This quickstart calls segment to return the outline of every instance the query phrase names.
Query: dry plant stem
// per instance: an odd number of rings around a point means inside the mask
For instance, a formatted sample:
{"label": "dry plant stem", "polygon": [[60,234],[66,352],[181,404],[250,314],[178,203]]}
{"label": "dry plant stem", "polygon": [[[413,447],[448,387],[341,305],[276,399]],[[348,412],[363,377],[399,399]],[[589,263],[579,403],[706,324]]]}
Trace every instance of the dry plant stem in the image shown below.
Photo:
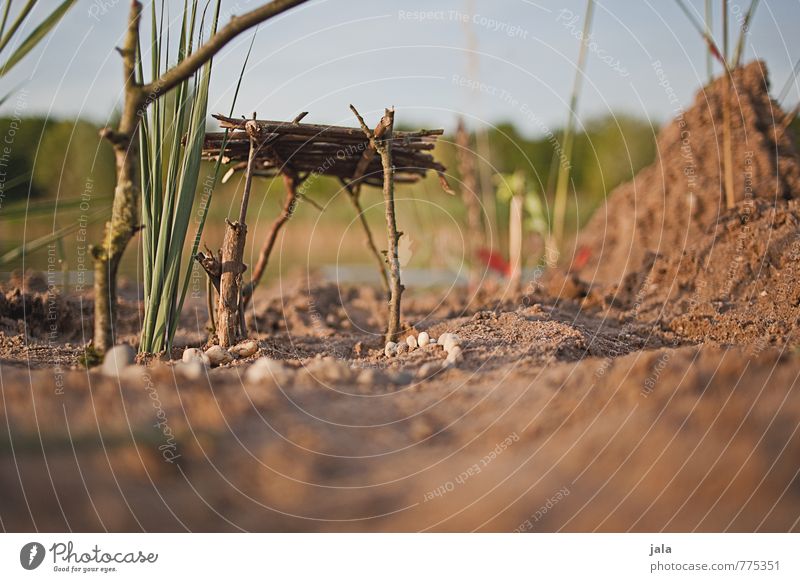
{"label": "dry plant stem", "polygon": [[122,47],[118,50],[122,57],[125,94],[124,107],[117,130],[103,129],[100,135],[110,141],[114,151],[116,170],[116,186],[114,194],[111,219],[106,223],[103,244],[91,247],[94,266],[94,348],[102,353],[114,345],[113,329],[116,315],[117,273],[122,255],[127,245],[138,229],[138,218],[139,188],[137,171],[138,157],[137,141],[135,136],[139,121],[139,113],[144,101],[143,94],[135,82],[136,53],[139,40],[139,27],[142,5],[134,0],[131,5],[127,30]]}
{"label": "dry plant stem", "polygon": [[350,185],[342,181],[348,193],[348,196],[351,201],[364,231],[366,245],[375,259],[384,292],[388,295],[390,289],[389,280],[385,266],[385,261],[376,245],[375,241],[362,206],[360,202],[360,196]]}
{"label": "dry plant stem", "polygon": [[221,346],[228,347],[232,345],[245,335],[243,316],[242,287],[242,275],[246,268],[243,261],[247,230],[245,221],[252,183],[252,175],[258,143],[259,127],[254,123],[247,123],[247,130],[250,137],[250,148],[244,189],[238,222],[227,221],[222,251],[220,287],[217,318],[218,322],[217,336]]}
{"label": "dry plant stem", "polygon": [[390,288],[389,307],[389,313],[386,336],[386,341],[396,341],[400,338],[401,328],[400,318],[401,312],[401,299],[404,288],[401,282],[399,255],[399,239],[402,233],[397,230],[394,199],[394,169],[392,161],[392,136],[394,117],[394,109],[386,109],[380,124],[385,129],[380,134],[384,137],[378,141],[375,136],[376,132],[371,131],[357,111],[351,104],[351,109],[356,116],[365,134],[370,139],[370,144],[380,155],[383,171],[383,189],[387,230],[387,260],[389,267]]}
{"label": "dry plant stem", "polygon": [[511,198],[509,216],[509,258],[511,269],[509,275],[509,291],[514,292],[519,291],[521,287],[522,265],[523,212],[523,196],[519,194],[514,194]]}
{"label": "dry plant stem", "polygon": [[723,96],[723,153],[726,205],[728,209],[734,208],[736,202],[735,199],[733,169],[731,125],[732,121],[731,117],[732,79],[731,71],[727,71]]}
{"label": "dry plant stem", "polygon": [[469,282],[470,289],[474,290],[478,287],[480,280],[480,270],[476,262],[476,252],[481,246],[485,246],[484,239],[483,223],[481,219],[481,210],[479,202],[479,191],[475,161],[475,155],[470,146],[469,135],[463,123],[463,119],[459,119],[456,138],[458,164],[462,182],[462,199],[467,211],[467,223],[469,230],[469,236],[467,236],[467,252],[470,263]]}
{"label": "dry plant stem", "polygon": [[297,188],[298,180],[291,174],[283,173],[282,176],[286,192],[286,196],[282,212],[273,222],[260,250],[258,260],[252,272],[251,281],[244,289],[242,293],[242,303],[245,308],[253,296],[255,288],[259,283],[268,265],[269,258],[273,249],[280,231],[293,214],[298,198]]}
{"label": "dry plant stem", "polygon": [[212,280],[209,276],[207,279],[207,309],[209,321],[209,329],[211,336],[216,335],[216,325],[214,313],[214,285]]}
{"label": "dry plant stem", "polygon": [[576,112],[589,42],[591,25],[594,5],[593,0],[587,0],[587,4],[581,43],[569,109],[568,120],[564,135],[563,152],[563,160],[559,166],[554,204],[552,233],[547,242],[546,249],[546,260],[549,265],[554,265],[558,260],[561,246],[563,242],[565,227],[567,199],[569,189],[572,154],[574,139],[574,128]]}
{"label": "dry plant stem", "polygon": [[244,223],[226,221],[226,229],[222,249],[222,270],[220,284],[220,290],[217,313],[217,337],[221,346],[228,347],[235,344],[240,338],[241,327],[240,320],[240,294],[242,277],[245,267],[241,260],[244,250],[247,228]]}
{"label": "dry plant stem", "polygon": [[140,120],[149,104],[190,77],[237,35],[270,18],[304,2],[306,0],[275,0],[240,16],[236,16],[191,55],[150,84],[140,85],[135,82],[136,61],[142,6],[138,0],[132,0],[130,9],[127,28],[122,47],[118,49],[123,61],[124,104],[117,129],[105,128],[100,132],[113,146],[116,164],[116,182],[111,219],[106,223],[103,246],[93,246],[91,251],[94,263],[94,348],[103,353],[114,344],[113,329],[116,312],[117,272],[122,255],[138,228],[138,208],[140,196],[138,169],[138,152],[136,134]]}
{"label": "dry plant stem", "polygon": [[[385,262],[375,242],[360,200],[361,180],[377,152],[372,145],[372,139],[370,145],[364,152],[356,167],[355,172],[350,182],[341,181],[345,186],[365,234],[366,243],[377,264],[383,289],[387,296],[390,292],[390,285],[385,266]],[[386,128],[383,123],[379,123],[373,133],[375,139],[382,139]]]}
{"label": "dry plant stem", "polygon": [[[384,175],[383,195],[386,208],[388,259],[390,275],[389,317],[386,336],[387,341],[398,341],[401,331],[401,297],[404,290],[401,280],[399,257],[399,239],[402,233],[397,230],[395,211],[392,148],[391,142],[387,141],[382,145],[376,147],[381,158]],[[390,137],[393,129],[394,109],[387,109],[382,121],[386,124],[386,136]]]}

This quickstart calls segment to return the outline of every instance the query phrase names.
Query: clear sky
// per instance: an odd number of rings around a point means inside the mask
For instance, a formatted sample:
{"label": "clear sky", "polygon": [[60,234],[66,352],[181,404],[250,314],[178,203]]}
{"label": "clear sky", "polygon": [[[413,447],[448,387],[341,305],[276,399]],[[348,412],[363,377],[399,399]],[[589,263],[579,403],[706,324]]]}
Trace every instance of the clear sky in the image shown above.
{"label": "clear sky", "polygon": [[[352,102],[367,116],[375,119],[385,106],[396,106],[398,123],[451,128],[457,115],[465,115],[472,125],[513,120],[529,136],[564,124],[575,70],[585,1],[513,0],[371,1],[314,0],[260,27],[236,111],[242,115],[256,111],[261,118],[290,119],[300,111],[309,110],[308,122],[353,123],[347,104]],[[672,116],[674,107],[652,64],[660,61],[666,81],[684,105],[707,78],[705,49],[702,40],[673,0],[602,0],[596,3],[583,95],[578,109],[582,121],[613,112],[652,118],[658,123]],[[2,82],[3,94],[16,86],[25,86],[24,113],[63,117],[81,116],[103,124],[119,104],[122,83],[120,57],[112,48],[122,42],[129,2],[125,0],[81,0],[51,37]],[[762,0],[756,12],[744,59],[761,58],[769,64],[775,94],[782,88],[800,54],[800,0]],[[228,112],[234,87],[251,35],[245,34],[232,43],[214,62],[210,111]],[[241,13],[261,3],[257,0],[223,0],[223,14]],[[751,0],[730,2],[732,22],[745,11]],[[179,15],[182,1],[167,0],[173,17]],[[703,0],[689,2],[702,19]],[[799,98],[796,85],[786,101],[793,106]],[[713,0],[715,24],[719,25],[720,1]],[[11,100],[0,111],[5,115],[20,104]],[[738,36],[738,26],[732,30],[732,44]]]}

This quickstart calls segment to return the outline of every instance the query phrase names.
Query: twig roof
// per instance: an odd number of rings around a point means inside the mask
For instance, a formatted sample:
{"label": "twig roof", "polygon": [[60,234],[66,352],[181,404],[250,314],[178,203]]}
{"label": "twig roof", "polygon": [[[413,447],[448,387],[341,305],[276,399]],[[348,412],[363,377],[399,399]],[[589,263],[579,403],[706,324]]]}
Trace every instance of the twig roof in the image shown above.
{"label": "twig roof", "polygon": [[[228,130],[227,142],[222,153],[222,163],[231,164],[233,170],[246,168],[250,146],[250,135],[246,129],[256,123],[258,149],[255,154],[255,165],[253,175],[272,177],[283,173],[304,179],[313,174],[337,177],[343,182],[352,184],[359,182],[374,186],[382,186],[383,174],[379,156],[375,156],[368,139],[361,128],[299,123],[304,114],[291,122],[239,119],[214,114],[222,128]],[[444,133],[441,129],[410,132],[393,131],[391,139],[396,182],[416,182],[430,170],[437,172],[446,190],[450,191],[443,176],[446,168],[428,152],[434,149],[437,138]],[[225,138],[225,132],[206,133],[203,151],[203,159],[217,160]]]}

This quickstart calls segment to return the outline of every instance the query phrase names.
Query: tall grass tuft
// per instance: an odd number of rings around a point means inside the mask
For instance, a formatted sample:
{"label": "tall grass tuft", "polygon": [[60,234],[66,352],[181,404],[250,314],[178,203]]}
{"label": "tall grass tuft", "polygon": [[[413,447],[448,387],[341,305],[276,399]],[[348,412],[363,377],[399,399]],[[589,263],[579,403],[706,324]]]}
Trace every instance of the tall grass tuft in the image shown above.
{"label": "tall grass tuft", "polygon": [[[151,353],[170,349],[175,333],[192,265],[190,257],[184,258],[184,249],[200,173],[202,147],[204,139],[212,61],[208,61],[193,77],[177,86],[166,99],[156,99],[150,106],[140,128],[140,167],[142,186],[144,317],[139,351]],[[152,39],[150,48],[151,72],[155,79],[167,68],[171,55],[168,25],[165,21],[165,4],[163,0],[159,10],[153,2],[151,12]],[[192,54],[195,40],[200,44],[206,17],[205,9],[200,14],[197,0],[184,3],[179,40],[175,49],[178,63]],[[211,34],[215,34],[220,11],[220,0],[216,1],[211,25]],[[140,58],[138,75],[140,83],[144,77]],[[181,286],[181,274],[185,269],[185,278]]]}

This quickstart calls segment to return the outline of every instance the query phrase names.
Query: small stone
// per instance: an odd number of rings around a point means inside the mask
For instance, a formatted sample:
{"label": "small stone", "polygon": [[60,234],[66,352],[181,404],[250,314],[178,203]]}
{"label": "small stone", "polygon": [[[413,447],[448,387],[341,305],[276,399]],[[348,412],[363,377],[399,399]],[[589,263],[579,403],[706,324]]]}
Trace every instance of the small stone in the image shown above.
{"label": "small stone", "polygon": [[406,343],[402,342],[397,345],[396,352],[398,356],[412,350],[410,348]]}
{"label": "small stone", "polygon": [[224,348],[218,345],[212,345],[205,353],[209,359],[211,366],[218,366],[227,364],[233,361],[233,356]]}
{"label": "small stone", "polygon": [[242,341],[228,350],[235,357],[242,358],[251,356],[257,352],[259,348],[257,342],[252,339]]}
{"label": "small stone", "polygon": [[410,335],[406,337],[406,343],[410,351],[412,351],[417,348],[418,343],[416,337],[412,335]]}
{"label": "small stone", "polygon": [[194,361],[198,361],[201,365],[210,366],[210,360],[208,356],[201,350],[197,348],[188,348],[183,351],[182,357],[182,362],[186,363],[190,363]]}
{"label": "small stone", "polygon": [[421,332],[417,338],[417,342],[420,347],[424,347],[428,345],[430,343],[430,339],[431,339],[428,333],[426,332]]}
{"label": "small stone", "polygon": [[261,357],[248,367],[245,373],[245,379],[250,383],[260,383],[271,382],[279,385],[287,383],[291,378],[291,370],[285,366],[280,361],[265,357]]}
{"label": "small stone", "polygon": [[119,377],[127,367],[131,366],[135,360],[135,351],[129,344],[121,344],[113,347],[106,353],[101,368],[101,372],[105,375],[111,377]]}
{"label": "small stone", "polygon": [[385,347],[384,352],[387,357],[391,357],[395,355],[397,350],[397,344],[391,341],[386,343]]}

